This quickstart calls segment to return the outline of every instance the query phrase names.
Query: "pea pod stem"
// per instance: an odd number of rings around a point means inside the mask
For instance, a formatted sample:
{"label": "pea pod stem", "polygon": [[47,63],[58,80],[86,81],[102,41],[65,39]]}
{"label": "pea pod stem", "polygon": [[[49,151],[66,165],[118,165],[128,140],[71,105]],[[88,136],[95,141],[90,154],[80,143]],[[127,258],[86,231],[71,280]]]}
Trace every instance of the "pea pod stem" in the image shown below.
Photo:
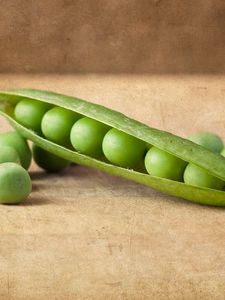
{"label": "pea pod stem", "polygon": [[207,205],[221,206],[225,206],[225,192],[200,187],[196,187],[182,183],[137,172],[132,170],[119,167],[100,161],[70,150],[53,143],[39,136],[35,133],[17,123],[13,118],[12,109],[9,104],[14,105],[23,98],[28,98],[49,103],[69,109],[118,129],[172,154],[184,160],[195,164],[201,167],[211,174],[225,181],[225,158],[217,154],[212,153],[202,147],[197,145],[192,142],[174,135],[170,133],[149,127],[120,113],[99,105],[88,102],[80,99],[51,92],[36,90],[15,90],[13,91],[4,91],[0,92],[0,105],[1,113],[8,119],[12,126],[20,132],[25,137],[31,140],[39,146],[50,152],[79,164],[99,169],[113,175],[120,176],[151,187],[173,196],[176,196],[194,202]]}

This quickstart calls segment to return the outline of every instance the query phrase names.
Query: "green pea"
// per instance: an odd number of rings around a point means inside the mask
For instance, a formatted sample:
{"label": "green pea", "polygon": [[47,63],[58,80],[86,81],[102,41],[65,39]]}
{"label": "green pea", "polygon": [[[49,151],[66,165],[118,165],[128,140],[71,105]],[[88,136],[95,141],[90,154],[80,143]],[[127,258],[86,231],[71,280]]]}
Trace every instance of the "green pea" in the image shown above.
{"label": "green pea", "polygon": [[8,162],[12,162],[20,164],[20,159],[18,154],[15,149],[9,146],[0,146],[0,164],[3,163]]}
{"label": "green pea", "polygon": [[15,108],[14,112],[15,118],[19,123],[26,127],[35,131],[36,132],[40,133],[41,131],[41,121],[43,116],[46,112],[48,110],[52,107],[50,104],[39,101],[37,101],[29,99],[26,99],[19,101]]}
{"label": "green pea", "polygon": [[34,144],[33,145],[32,149],[33,151],[33,158],[37,165],[41,168],[48,172],[57,172],[61,171],[70,165],[70,163],[69,161],[62,158],[45,150]]}
{"label": "green pea", "polygon": [[31,180],[27,171],[21,166],[15,163],[9,162],[8,163],[4,163],[0,165],[0,203],[5,204],[17,204],[24,200],[28,197],[31,192],[32,188]]}
{"label": "green pea", "polygon": [[145,142],[142,141],[128,134],[118,130],[112,127],[106,134],[103,140],[102,149],[103,147],[103,152],[107,159],[114,164],[123,167],[129,168],[133,168],[139,164],[143,158],[145,152],[146,146]]}
{"label": "green pea", "polygon": [[225,157],[225,148],[221,151],[221,155]]}
{"label": "green pea", "polygon": [[46,112],[46,113],[43,117],[41,124],[41,128],[43,133],[46,138],[55,143],[65,146],[69,146],[70,144],[70,132],[73,125],[80,117],[80,115],[79,114],[63,108],[59,107],[55,107]]}
{"label": "green pea", "polygon": [[169,179],[177,181],[183,181],[183,173],[187,163],[179,158],[164,151],[156,147],[152,147],[147,153],[145,157],[145,165],[147,172],[153,176],[155,176]]}
{"label": "green pea", "polygon": [[11,131],[9,132],[5,132],[0,134],[0,146],[9,146],[15,149],[17,152],[19,156],[21,164],[25,169],[28,169],[30,165],[31,159],[31,152],[28,145],[26,140],[15,131]]}
{"label": "green pea", "polygon": [[110,127],[100,122],[96,121],[93,119],[86,117],[79,119],[73,126],[71,130],[70,137],[71,142],[74,148],[78,151],[89,156],[98,158],[102,156],[103,155],[102,146],[102,142],[104,137],[106,133],[110,128]]}
{"label": "green pea", "polygon": [[199,132],[190,136],[188,139],[195,143],[200,145],[213,152],[215,152],[220,153],[224,146],[223,142],[219,136],[213,133],[207,132]]}
{"label": "green pea", "polygon": [[214,176],[213,176],[206,171],[200,167],[196,165],[189,163],[186,168],[184,172],[184,181],[185,183],[190,185],[204,187],[214,189],[222,190],[224,186],[225,182],[220,179]]}

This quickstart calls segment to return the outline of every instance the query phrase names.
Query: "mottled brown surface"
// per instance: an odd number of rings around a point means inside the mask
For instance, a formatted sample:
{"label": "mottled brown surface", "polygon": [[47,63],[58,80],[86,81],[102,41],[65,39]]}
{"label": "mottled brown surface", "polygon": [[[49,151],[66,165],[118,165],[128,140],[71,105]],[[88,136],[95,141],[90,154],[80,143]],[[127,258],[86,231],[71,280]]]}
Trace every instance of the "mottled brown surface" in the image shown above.
{"label": "mottled brown surface", "polygon": [[[19,206],[0,206],[0,300],[40,300],[44,299],[71,300],[77,299],[116,300],[157,300],[224,299],[225,273],[225,212],[223,208],[204,207],[164,195],[149,188],[84,167],[73,167],[58,175],[46,175],[32,165],[33,192],[28,201]],[[211,130],[220,134],[225,140],[225,88],[225,77],[204,77],[106,76],[11,76],[1,75],[0,80],[0,88],[19,87],[32,87],[55,90],[91,100],[119,110],[147,123],[185,136],[196,130]],[[1,131],[7,128],[6,123],[0,118]]]}
{"label": "mottled brown surface", "polygon": [[158,73],[169,72],[225,72],[225,61],[224,57],[225,49],[225,2],[221,0],[129,0],[113,0],[109,1],[97,0],[78,1],[64,0],[27,1],[23,0],[0,0],[0,72],[7,72],[105,72],[123,72],[127,73],[144,72]]}

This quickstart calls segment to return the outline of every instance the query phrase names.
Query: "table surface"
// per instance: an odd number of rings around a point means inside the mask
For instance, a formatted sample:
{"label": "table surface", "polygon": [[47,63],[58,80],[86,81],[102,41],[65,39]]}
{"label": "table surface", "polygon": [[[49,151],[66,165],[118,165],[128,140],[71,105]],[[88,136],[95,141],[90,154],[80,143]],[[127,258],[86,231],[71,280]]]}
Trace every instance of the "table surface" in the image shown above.
{"label": "table surface", "polygon": [[[0,270],[0,299],[24,300],[55,299],[59,300],[66,299],[158,299],[224,299],[225,271],[225,212],[223,208],[205,207],[172,197],[123,179],[111,176],[96,170],[80,166],[74,166],[57,175],[47,175],[32,164],[30,171],[33,182],[33,192],[26,202],[18,206],[0,206]],[[47,89],[72,95],[111,107],[150,125],[184,136],[199,130],[215,131],[225,139],[225,76],[176,76],[82,75],[78,76],[66,75],[0,75],[0,89],[23,87]],[[0,118],[0,131],[9,129],[5,121]]]}

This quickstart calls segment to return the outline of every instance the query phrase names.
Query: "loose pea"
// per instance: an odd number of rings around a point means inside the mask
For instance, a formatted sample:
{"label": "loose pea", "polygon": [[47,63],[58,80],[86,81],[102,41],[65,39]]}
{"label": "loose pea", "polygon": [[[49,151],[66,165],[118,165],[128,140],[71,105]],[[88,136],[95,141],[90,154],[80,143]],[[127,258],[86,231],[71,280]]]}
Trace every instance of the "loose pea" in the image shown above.
{"label": "loose pea", "polygon": [[224,186],[225,183],[220,179],[210,174],[206,171],[200,167],[196,165],[189,163],[186,168],[184,172],[184,182],[187,184],[202,187],[206,187],[208,188],[222,190]]}
{"label": "loose pea", "polygon": [[28,169],[29,166],[31,161],[31,152],[27,143],[25,139],[19,135],[16,131],[12,131],[8,132],[5,132],[0,134],[0,146],[9,146],[15,149],[17,152],[19,156],[21,164],[25,169]]}
{"label": "loose pea", "polygon": [[133,168],[139,164],[143,158],[145,153],[146,145],[144,142],[130,135],[116,129],[112,127],[106,134],[103,140],[102,149],[103,147],[103,152],[107,159],[114,164],[123,167],[129,168]]}
{"label": "loose pea", "polygon": [[9,146],[0,146],[0,164],[2,163],[9,162],[13,162],[19,164],[20,164],[20,159],[18,154],[15,149]]}
{"label": "loose pea", "polygon": [[41,124],[41,128],[44,135],[49,140],[61,145],[65,146],[69,146],[70,144],[70,132],[73,125],[80,117],[80,115],[79,114],[63,108],[59,107],[55,107],[46,112],[46,113],[43,117]]}
{"label": "loose pea", "polygon": [[154,176],[165,178],[177,181],[183,181],[183,173],[187,163],[179,158],[164,151],[156,147],[152,147],[147,153],[145,159],[145,166],[148,173]]}
{"label": "loose pea", "polygon": [[24,200],[28,197],[31,192],[32,188],[31,180],[27,171],[21,166],[15,163],[10,162],[8,163],[4,163],[0,165],[0,203],[5,204],[17,204]]}
{"label": "loose pea", "polygon": [[73,146],[76,150],[84,154],[97,158],[102,156],[103,155],[102,146],[102,142],[104,137],[106,133],[110,128],[110,127],[100,122],[96,121],[93,119],[86,117],[79,119],[74,125],[71,130],[70,139]]}
{"label": "loose pea", "polygon": [[213,133],[207,132],[199,132],[190,136],[188,139],[195,143],[200,145],[213,152],[215,152],[220,153],[223,148],[224,147],[223,142],[219,136]]}
{"label": "loose pea", "polygon": [[47,151],[34,144],[33,145],[32,149],[33,151],[33,158],[37,165],[41,168],[48,172],[58,172],[64,169],[70,165],[70,162]]}
{"label": "loose pea", "polygon": [[225,148],[221,151],[221,155],[225,157]]}
{"label": "loose pea", "polygon": [[52,107],[51,106],[50,104],[39,101],[29,99],[25,99],[18,102],[18,103],[15,108],[14,114],[17,121],[24,126],[38,133],[42,132],[41,131],[41,121],[43,116],[46,112],[48,110]]}

